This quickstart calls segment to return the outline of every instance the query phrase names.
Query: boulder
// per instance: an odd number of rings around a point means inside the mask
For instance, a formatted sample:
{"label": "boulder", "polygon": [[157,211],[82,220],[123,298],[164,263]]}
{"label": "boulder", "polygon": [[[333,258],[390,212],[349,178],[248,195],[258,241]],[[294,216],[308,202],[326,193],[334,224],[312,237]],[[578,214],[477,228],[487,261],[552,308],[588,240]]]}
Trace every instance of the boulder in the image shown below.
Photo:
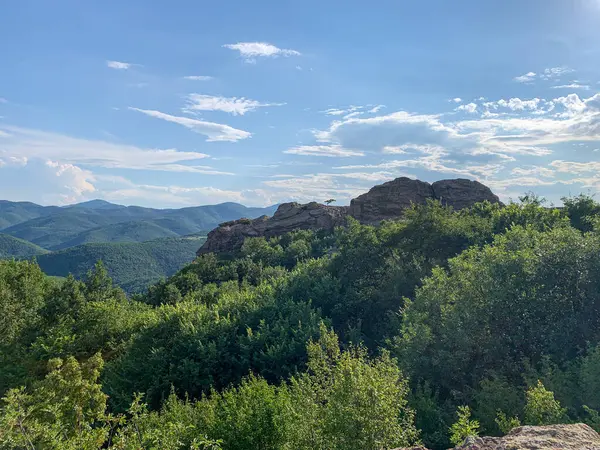
{"label": "boulder", "polygon": [[461,209],[469,207],[476,203],[484,201],[488,201],[492,203],[500,203],[499,198],[486,186],[479,182],[466,179],[451,179],[447,180],[442,180],[435,182],[431,185],[435,199],[439,200],[442,204],[451,206],[455,209]]}
{"label": "boulder", "polygon": [[[515,428],[504,437],[476,437],[467,439],[463,445],[455,447],[453,450],[569,450],[600,450],[600,435],[587,425],[583,424],[566,424],[564,425],[536,426],[524,426]],[[415,447],[410,449],[395,449],[400,450],[426,449],[422,447]]]}
{"label": "boulder", "polygon": [[412,203],[421,204],[425,203],[427,199],[434,198],[434,191],[429,183],[404,177],[402,177],[373,187],[366,193],[359,196],[351,201],[349,209],[349,214],[358,220],[363,223],[373,224],[388,219],[395,219],[401,217],[405,209],[410,207]]}
{"label": "boulder", "polygon": [[600,435],[587,425],[583,424],[570,424],[566,425],[536,426],[524,426],[515,428],[505,436],[500,438],[489,437],[475,438],[461,446],[455,448],[455,450],[546,450],[554,449],[571,450],[600,450]]}

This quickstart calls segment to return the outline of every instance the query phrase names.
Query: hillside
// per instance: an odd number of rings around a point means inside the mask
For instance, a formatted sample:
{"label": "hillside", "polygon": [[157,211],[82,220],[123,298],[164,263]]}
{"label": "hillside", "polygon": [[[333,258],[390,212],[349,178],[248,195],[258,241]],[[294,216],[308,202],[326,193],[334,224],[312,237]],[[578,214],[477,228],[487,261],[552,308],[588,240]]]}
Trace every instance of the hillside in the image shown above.
{"label": "hillside", "polygon": [[195,258],[195,253],[205,240],[205,236],[186,236],[188,237],[163,238],[145,242],[135,243],[130,242],[114,243],[90,243],[76,246],[71,248],[38,256],[38,264],[46,274],[53,276],[65,276],[72,274],[79,279],[84,278],[89,270],[93,268],[97,261],[101,260],[115,284],[121,287],[127,292],[140,292],[151,284],[171,275],[190,262]]}
{"label": "hillside", "polygon": [[17,224],[45,215],[49,214],[59,209],[59,207],[52,206],[48,207],[41,206],[30,202],[12,202],[4,200],[0,200],[0,230],[4,229]]}
{"label": "hillside", "polygon": [[57,250],[84,243],[99,242],[141,242],[161,237],[182,236],[210,230],[222,222],[238,219],[242,217],[254,218],[264,214],[272,215],[276,207],[260,208],[250,208],[234,203],[227,203],[178,209],[157,209],[118,205],[98,200],[64,207],[44,207],[30,203],[16,203],[4,201],[0,202],[0,231],[4,233],[33,243],[49,250]]}
{"label": "hillside", "polygon": [[27,241],[20,239],[1,233],[0,234],[0,259],[8,259],[12,258],[21,259],[26,259],[47,253],[48,251]]}
{"label": "hillside", "polygon": [[150,221],[142,220],[139,221],[118,223],[96,228],[82,232],[71,239],[56,246],[56,249],[64,249],[88,243],[142,242],[167,237],[177,237],[179,234],[166,228],[164,228]]}

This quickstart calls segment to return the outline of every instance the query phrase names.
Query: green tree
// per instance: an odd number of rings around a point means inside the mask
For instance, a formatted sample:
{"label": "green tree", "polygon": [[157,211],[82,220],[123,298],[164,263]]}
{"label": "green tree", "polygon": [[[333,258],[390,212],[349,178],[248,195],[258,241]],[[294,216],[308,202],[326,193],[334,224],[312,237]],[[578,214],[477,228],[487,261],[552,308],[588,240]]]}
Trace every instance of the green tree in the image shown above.
{"label": "green tree", "polygon": [[322,325],[320,341],[309,344],[309,373],[292,378],[289,390],[289,401],[287,409],[288,439],[285,449],[309,449],[372,450],[410,445],[417,440],[417,432],[414,423],[414,415],[407,405],[408,387],[394,361],[386,353],[374,360],[369,360],[364,349],[359,347],[341,352],[335,333],[327,331]]}
{"label": "green tree", "polygon": [[81,365],[72,357],[65,360],[55,359],[49,362],[49,372],[45,379],[36,383],[31,391],[27,392],[24,388],[11,389],[3,399],[3,404],[0,410],[0,448],[19,448],[35,450],[39,448],[50,449],[95,450],[102,446],[108,436],[108,428],[104,420],[106,397],[101,390],[101,386],[97,383],[102,365],[102,358],[98,354]]}
{"label": "green tree", "polygon": [[458,420],[450,428],[451,435],[450,436],[450,440],[454,445],[459,446],[464,442],[467,437],[478,436],[479,428],[479,422],[475,420],[471,420],[471,412],[469,406],[459,406],[457,412]]}
{"label": "green tree", "polygon": [[537,385],[530,388],[526,394],[527,399],[524,414],[524,422],[529,425],[547,425],[561,423],[566,419],[566,409],[562,408],[559,402],[555,400],[553,393],[545,388],[541,381],[538,381]]}

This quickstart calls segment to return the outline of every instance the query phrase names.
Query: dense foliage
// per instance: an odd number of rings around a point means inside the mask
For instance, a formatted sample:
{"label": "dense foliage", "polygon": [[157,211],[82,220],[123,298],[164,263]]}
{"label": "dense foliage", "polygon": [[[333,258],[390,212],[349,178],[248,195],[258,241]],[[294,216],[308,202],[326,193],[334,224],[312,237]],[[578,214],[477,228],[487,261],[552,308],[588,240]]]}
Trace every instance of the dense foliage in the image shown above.
{"label": "dense foliage", "polygon": [[[79,281],[71,276],[60,283],[46,277],[35,262],[0,261],[0,393],[4,398],[0,412],[0,448],[159,449],[385,449],[421,442],[440,449],[474,434],[502,434],[517,425],[583,421],[600,428],[600,206],[587,196],[566,199],[564,209],[548,208],[531,195],[507,206],[482,204],[457,212],[433,202],[412,208],[402,220],[366,227],[353,220],[333,233],[301,231],[270,239],[247,239],[238,255],[203,255],[170,278],[131,298],[115,286],[101,263]],[[130,260],[131,272],[143,277],[148,264]]]}
{"label": "dense foliage", "polygon": [[43,254],[48,252],[48,251],[34,244],[5,234],[0,233],[0,259],[7,259],[11,258],[24,259]]}
{"label": "dense foliage", "polygon": [[86,244],[63,250],[44,254],[37,257],[37,263],[47,275],[64,277],[71,273],[78,279],[83,278],[89,270],[93,268],[96,262],[101,260],[115,283],[129,293],[141,292],[158,281],[172,275],[195,258],[195,253],[205,240],[205,236],[185,236],[187,237],[163,238],[144,242],[102,243]]}

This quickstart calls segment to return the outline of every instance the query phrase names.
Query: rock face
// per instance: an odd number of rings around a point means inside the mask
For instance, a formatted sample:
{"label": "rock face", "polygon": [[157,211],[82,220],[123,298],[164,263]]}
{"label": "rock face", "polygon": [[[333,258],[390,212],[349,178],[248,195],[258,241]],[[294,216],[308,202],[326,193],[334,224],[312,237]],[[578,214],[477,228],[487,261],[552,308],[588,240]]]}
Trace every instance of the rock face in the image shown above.
{"label": "rock face", "polygon": [[404,210],[412,204],[423,204],[429,199],[438,199],[445,205],[451,206],[455,209],[461,209],[469,207],[478,202],[487,200],[493,203],[500,203],[499,198],[486,186],[478,182],[465,179],[440,180],[432,184],[421,181],[403,177],[374,187],[368,192],[352,200],[349,209],[349,214],[363,223],[376,224],[383,220],[395,219],[401,217]]}
{"label": "rock face", "polygon": [[428,198],[434,198],[434,191],[429,183],[404,177],[396,179],[374,187],[367,192],[352,200],[349,209],[349,214],[361,222],[366,223],[376,223],[386,219],[391,219],[401,217],[405,209],[411,206],[411,203],[420,204],[425,203]]}
{"label": "rock face", "polygon": [[469,207],[478,202],[487,200],[492,203],[500,203],[499,198],[486,186],[476,181],[464,179],[456,179],[452,180],[441,180],[433,183],[431,186],[433,190],[434,198],[440,200],[442,204],[451,206],[455,209],[461,209]]}
{"label": "rock face", "polygon": [[[453,449],[454,450],[570,450],[600,450],[600,435],[587,425],[583,424],[570,424],[566,425],[536,426],[524,426],[515,428],[505,436],[500,438],[494,437],[468,438],[464,444]],[[426,450],[422,447],[417,447],[413,449]],[[412,449],[395,449],[399,450],[414,450]]]}
{"label": "rock face", "polygon": [[345,217],[349,215],[366,224],[376,224],[384,220],[400,218],[411,204],[423,204],[429,199],[438,199],[444,204],[457,209],[461,209],[485,200],[495,203],[499,203],[499,198],[486,186],[478,182],[465,179],[443,180],[431,184],[421,181],[402,177],[374,187],[367,192],[352,200],[349,207],[341,207],[327,206],[313,202],[303,205],[296,203],[283,203],[271,218],[264,216],[253,220],[245,219],[224,223],[209,233],[205,243],[197,254],[229,252],[237,250],[241,247],[245,238],[263,236],[267,238],[283,234],[296,229],[330,229],[345,223]]}
{"label": "rock face", "polygon": [[284,234],[293,230],[308,229],[332,229],[337,226],[343,225],[347,214],[347,207],[327,206],[313,202],[303,205],[293,202],[281,204],[272,217],[262,216],[254,220],[242,219],[224,223],[210,232],[204,244],[198,251],[197,255],[213,252],[218,253],[239,250],[247,237],[256,237],[263,236],[268,238]]}

